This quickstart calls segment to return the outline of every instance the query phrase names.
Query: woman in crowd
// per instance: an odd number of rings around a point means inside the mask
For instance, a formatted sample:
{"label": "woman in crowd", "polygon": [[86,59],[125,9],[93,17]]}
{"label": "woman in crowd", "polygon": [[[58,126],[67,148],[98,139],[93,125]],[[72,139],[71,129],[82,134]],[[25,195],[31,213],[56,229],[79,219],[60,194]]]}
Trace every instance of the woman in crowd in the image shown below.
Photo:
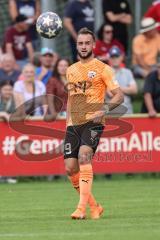
{"label": "woman in crowd", "polygon": [[124,48],[122,44],[117,40],[114,37],[114,30],[112,26],[110,24],[106,23],[102,25],[98,32],[98,40],[96,41],[96,45],[94,51],[95,56],[100,60],[106,63],[108,63],[109,55],[109,50],[114,46],[116,46],[121,49],[121,50],[124,54]]}
{"label": "woman in crowd", "polygon": [[35,68],[32,64],[28,63],[30,64],[25,65],[22,72],[24,80],[20,80],[15,83],[14,88],[14,94],[16,102],[16,107],[23,106],[24,106],[25,115],[26,114],[34,116],[38,116],[42,115],[46,113],[46,106],[44,106],[45,102],[45,96],[46,92],[45,85],[40,81],[35,79]]}
{"label": "woman in crowd", "polygon": [[0,119],[2,119],[8,121],[11,113],[15,112],[15,103],[13,95],[13,88],[10,82],[8,81],[3,81],[5,82],[1,82],[0,87]]}
{"label": "woman in crowd", "polygon": [[69,60],[64,58],[62,58],[58,60],[55,66],[53,75],[52,77],[47,84],[47,89],[48,99],[49,111],[52,116],[56,116],[58,112],[60,115],[65,117],[66,116],[67,98],[67,91],[65,87],[66,83],[67,85],[66,76],[66,71],[70,64]]}

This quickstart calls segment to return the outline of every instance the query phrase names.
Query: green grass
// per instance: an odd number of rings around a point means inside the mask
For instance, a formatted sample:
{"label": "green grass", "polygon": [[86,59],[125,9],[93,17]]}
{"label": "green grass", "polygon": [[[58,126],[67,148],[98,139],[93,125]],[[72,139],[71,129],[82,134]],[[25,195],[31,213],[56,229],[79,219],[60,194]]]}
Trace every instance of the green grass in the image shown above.
{"label": "green grass", "polygon": [[64,181],[52,182],[53,183],[43,182],[35,182],[21,183],[14,185],[0,184],[0,240],[48,240],[81,240],[96,239],[101,240],[106,239],[111,240],[119,239],[117,240],[139,239],[137,240],[159,239],[160,235],[160,179],[134,177],[130,179],[114,179],[110,181],[104,180],[96,180],[94,183],[94,192],[98,200],[105,208],[104,216],[99,220],[95,221],[91,220],[76,221],[70,219],[70,215],[74,209],[78,201],[78,197],[68,182]]}

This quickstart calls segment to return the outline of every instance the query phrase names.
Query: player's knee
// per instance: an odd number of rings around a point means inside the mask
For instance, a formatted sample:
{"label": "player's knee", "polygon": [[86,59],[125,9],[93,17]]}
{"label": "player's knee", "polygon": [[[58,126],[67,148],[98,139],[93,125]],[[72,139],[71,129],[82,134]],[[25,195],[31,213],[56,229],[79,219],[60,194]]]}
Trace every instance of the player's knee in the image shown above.
{"label": "player's knee", "polygon": [[71,176],[77,173],[78,171],[75,167],[71,166],[66,166],[65,169],[68,176]]}
{"label": "player's knee", "polygon": [[90,163],[92,159],[93,153],[89,152],[80,152],[78,157],[79,163],[80,164],[86,164]]}

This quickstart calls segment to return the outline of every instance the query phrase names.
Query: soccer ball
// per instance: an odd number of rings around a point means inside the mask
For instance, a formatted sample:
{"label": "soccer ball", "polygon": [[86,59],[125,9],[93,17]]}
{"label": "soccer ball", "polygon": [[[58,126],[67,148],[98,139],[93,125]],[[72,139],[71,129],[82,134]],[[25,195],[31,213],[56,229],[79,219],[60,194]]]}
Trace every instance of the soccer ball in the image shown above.
{"label": "soccer ball", "polygon": [[62,21],[61,19],[56,13],[52,12],[44,12],[46,13],[42,13],[38,18],[36,22],[36,27],[37,31],[42,37],[50,39],[55,37],[59,34],[62,29]]}

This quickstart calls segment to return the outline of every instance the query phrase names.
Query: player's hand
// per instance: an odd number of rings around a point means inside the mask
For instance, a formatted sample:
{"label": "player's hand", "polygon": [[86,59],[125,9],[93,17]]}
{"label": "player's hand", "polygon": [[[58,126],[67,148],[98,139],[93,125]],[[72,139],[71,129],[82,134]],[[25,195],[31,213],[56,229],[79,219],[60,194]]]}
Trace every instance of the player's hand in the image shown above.
{"label": "player's hand", "polygon": [[103,110],[99,110],[101,111],[96,111],[96,113],[94,113],[93,118],[93,122],[96,123],[101,123],[104,116],[105,116],[106,112]]}

